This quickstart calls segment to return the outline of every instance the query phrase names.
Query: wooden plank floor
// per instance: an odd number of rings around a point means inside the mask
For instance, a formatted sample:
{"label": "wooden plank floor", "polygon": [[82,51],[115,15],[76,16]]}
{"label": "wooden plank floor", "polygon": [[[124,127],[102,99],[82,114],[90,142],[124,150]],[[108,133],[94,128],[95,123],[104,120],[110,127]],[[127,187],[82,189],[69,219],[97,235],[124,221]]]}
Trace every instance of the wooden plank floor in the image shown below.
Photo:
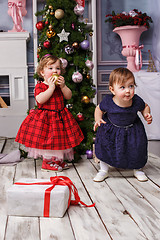
{"label": "wooden plank floor", "polygon": [[[160,179],[159,175],[160,171],[160,159],[154,155],[150,153],[148,162],[144,169],[149,178],[149,182],[139,183],[133,176],[132,171],[118,171],[114,168],[110,168],[110,177],[104,182],[100,183],[96,183],[92,180],[97,172],[99,165],[85,158],[85,157],[78,163],[71,164],[69,169],[57,174],[68,176],[74,183],[78,190],[81,200],[87,204],[96,203],[95,207],[89,208],[78,206],[70,206],[68,210],[63,218],[24,217],[7,216],[6,191],[13,183],[21,178],[49,178],[56,173],[41,171],[42,160],[26,159],[14,166],[0,165],[0,240],[89,240],[160,240]],[[18,148],[18,144],[14,142],[14,139],[8,139],[0,138],[0,149],[1,153],[8,153]]]}

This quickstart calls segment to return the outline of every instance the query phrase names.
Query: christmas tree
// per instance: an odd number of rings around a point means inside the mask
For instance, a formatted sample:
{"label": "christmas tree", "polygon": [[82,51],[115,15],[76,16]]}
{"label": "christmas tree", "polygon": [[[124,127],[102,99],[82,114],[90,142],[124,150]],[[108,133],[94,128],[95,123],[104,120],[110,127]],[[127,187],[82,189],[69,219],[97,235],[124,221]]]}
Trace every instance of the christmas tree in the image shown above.
{"label": "christmas tree", "polygon": [[[75,159],[79,158],[80,155],[85,154],[87,150],[92,150],[94,135],[93,129],[94,113],[95,106],[92,101],[95,95],[95,88],[91,74],[91,70],[93,69],[92,54],[89,46],[92,35],[92,29],[88,28],[86,23],[83,20],[83,14],[84,10],[83,1],[77,0],[47,0],[44,9],[36,13],[36,16],[42,17],[42,20],[38,21],[36,25],[38,32],[38,49],[37,56],[39,61],[42,56],[48,54],[52,54],[61,58],[62,64],[65,69],[64,77],[67,85],[72,91],[72,99],[66,102],[66,106],[71,112],[79,124],[80,128],[81,128],[85,138],[81,144],[75,148]],[[38,77],[35,73],[35,78],[39,78]]]}

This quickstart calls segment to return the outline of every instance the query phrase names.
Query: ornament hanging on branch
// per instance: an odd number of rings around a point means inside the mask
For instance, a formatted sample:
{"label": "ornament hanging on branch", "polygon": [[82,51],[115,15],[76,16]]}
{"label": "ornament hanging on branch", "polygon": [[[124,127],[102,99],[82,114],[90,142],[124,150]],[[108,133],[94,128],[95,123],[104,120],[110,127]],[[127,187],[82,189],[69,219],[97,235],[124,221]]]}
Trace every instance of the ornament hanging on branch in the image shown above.
{"label": "ornament hanging on branch", "polygon": [[94,67],[94,65],[92,61],[88,60],[85,62],[86,66],[90,69],[88,70],[92,70]]}
{"label": "ornament hanging on branch", "polygon": [[81,122],[82,121],[84,120],[84,115],[82,113],[78,113],[77,116],[77,121]]}
{"label": "ornament hanging on branch", "polygon": [[48,29],[50,30],[47,30],[46,34],[48,38],[54,37],[56,34],[54,30],[52,29]]}
{"label": "ornament hanging on branch", "polygon": [[83,103],[88,104],[90,102],[90,98],[87,96],[83,96],[81,100]]}
{"label": "ornament hanging on branch", "polygon": [[71,34],[69,32],[65,32],[65,31],[66,30],[62,29],[61,33],[57,34],[60,39],[60,42],[65,41],[69,42],[68,41],[68,36]]}
{"label": "ornament hanging on branch", "polygon": [[72,54],[74,52],[74,48],[72,46],[68,45],[66,45],[64,49],[65,49],[66,54]]}
{"label": "ornament hanging on branch", "polygon": [[83,79],[83,77],[81,73],[77,71],[78,72],[74,72],[72,76],[72,78],[73,82],[78,83],[80,83]]}
{"label": "ornament hanging on branch", "polygon": [[83,15],[84,11],[84,7],[79,5],[78,3],[74,8],[74,13],[79,16]]}
{"label": "ornament hanging on branch", "polygon": [[60,58],[62,65],[63,68],[66,68],[68,64],[68,61],[66,59],[62,58]]}
{"label": "ornament hanging on branch", "polygon": [[89,47],[89,41],[88,40],[84,40],[80,43],[80,47],[84,50],[87,50]]}
{"label": "ornament hanging on branch", "polygon": [[86,151],[87,159],[92,159],[93,157],[93,151],[92,150],[88,150]]}
{"label": "ornament hanging on branch", "polygon": [[74,42],[72,45],[72,46],[74,49],[78,49],[79,47],[79,43],[78,42]]}
{"label": "ornament hanging on branch", "polygon": [[46,40],[43,44],[44,47],[48,49],[49,48],[51,47],[51,42],[48,40]]}
{"label": "ornament hanging on branch", "polygon": [[63,18],[64,16],[64,11],[61,9],[57,9],[55,12],[55,18],[59,20]]}
{"label": "ornament hanging on branch", "polygon": [[40,21],[36,23],[36,26],[37,30],[41,31],[42,29],[43,31],[44,26],[44,22],[42,21]]}

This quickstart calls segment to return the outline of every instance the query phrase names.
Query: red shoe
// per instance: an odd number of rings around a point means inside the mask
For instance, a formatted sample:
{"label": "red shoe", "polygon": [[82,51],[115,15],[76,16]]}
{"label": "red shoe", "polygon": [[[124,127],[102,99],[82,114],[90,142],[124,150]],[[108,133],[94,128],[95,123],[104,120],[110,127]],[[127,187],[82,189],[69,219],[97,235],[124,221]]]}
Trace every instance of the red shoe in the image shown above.
{"label": "red shoe", "polygon": [[55,163],[50,160],[49,161],[43,160],[42,165],[42,166],[41,170],[48,171],[52,171],[59,172],[63,170],[62,167]]}
{"label": "red shoe", "polygon": [[60,166],[60,168],[61,166],[63,170],[68,169],[69,169],[69,165],[61,159],[59,159],[59,160],[54,157],[52,157],[52,162]]}

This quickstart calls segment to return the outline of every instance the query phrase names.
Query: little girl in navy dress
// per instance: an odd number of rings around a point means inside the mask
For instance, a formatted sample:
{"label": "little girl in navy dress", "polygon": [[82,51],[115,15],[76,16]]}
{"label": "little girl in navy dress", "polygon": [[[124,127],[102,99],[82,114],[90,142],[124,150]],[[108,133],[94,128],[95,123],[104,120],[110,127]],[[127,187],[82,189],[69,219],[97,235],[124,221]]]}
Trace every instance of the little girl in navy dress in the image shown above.
{"label": "little girl in navy dress", "polygon": [[106,95],[100,104],[96,107],[95,112],[95,120],[94,131],[98,127],[95,144],[95,152],[96,156],[100,161],[100,169],[96,176],[93,180],[96,182],[100,182],[108,177],[108,165],[118,168],[129,169],[134,169],[134,176],[140,181],[147,181],[148,179],[142,170],[147,161],[147,138],[143,123],[138,116],[137,113],[140,112],[149,125],[152,121],[152,117],[150,113],[150,108],[138,95],[134,94],[136,84],[133,73],[125,68],[117,68],[111,72],[109,80],[109,88],[112,94]]}
{"label": "little girl in navy dress", "polygon": [[[32,110],[22,123],[15,140],[20,143],[25,145],[27,148],[29,153],[29,157],[38,158],[36,157],[43,156],[42,170],[61,171],[69,166],[63,161],[66,160],[72,161],[74,158],[73,148],[81,143],[84,137],[82,132],[78,124],[68,109],[64,105],[64,98],[68,100],[72,97],[72,93],[70,89],[66,86],[64,78],[61,74],[62,66],[60,59],[54,56],[48,54],[42,57],[37,68],[37,72],[40,77],[41,81],[36,84],[35,91],[35,98],[37,103],[38,109]],[[52,74],[58,75],[58,79]]]}

